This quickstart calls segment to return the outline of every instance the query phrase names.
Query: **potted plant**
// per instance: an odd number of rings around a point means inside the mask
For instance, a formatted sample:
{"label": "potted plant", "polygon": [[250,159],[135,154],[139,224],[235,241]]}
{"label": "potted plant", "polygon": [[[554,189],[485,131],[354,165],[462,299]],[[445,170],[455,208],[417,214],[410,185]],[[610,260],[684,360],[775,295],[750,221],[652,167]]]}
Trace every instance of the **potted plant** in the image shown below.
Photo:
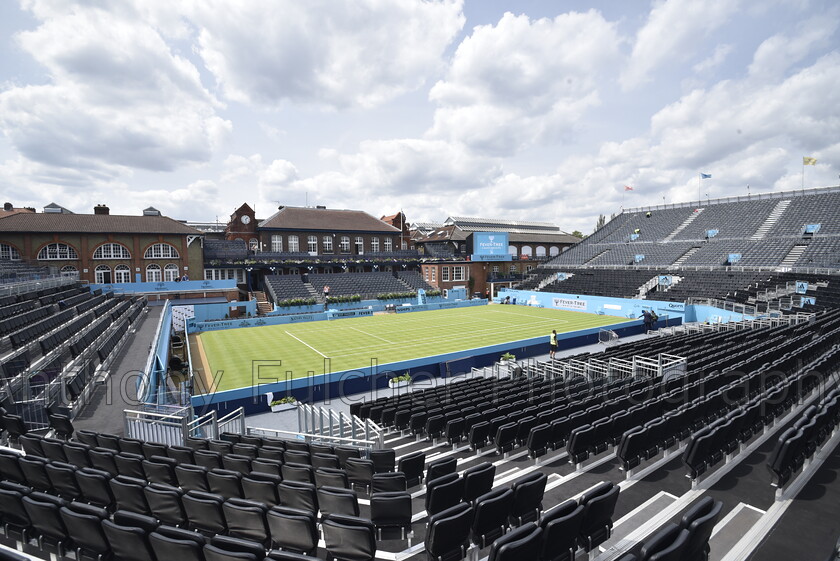
{"label": "potted plant", "polygon": [[507,352],[500,356],[500,362],[509,364],[513,362],[515,362],[516,358],[512,353],[508,352]]}
{"label": "potted plant", "polygon": [[297,405],[297,399],[291,396],[287,396],[277,400],[270,401],[269,405],[273,413],[274,412],[280,412],[289,410],[294,409]]}
{"label": "potted plant", "polygon": [[393,389],[410,385],[412,378],[407,370],[403,375],[397,376],[392,377],[388,382],[389,387]]}

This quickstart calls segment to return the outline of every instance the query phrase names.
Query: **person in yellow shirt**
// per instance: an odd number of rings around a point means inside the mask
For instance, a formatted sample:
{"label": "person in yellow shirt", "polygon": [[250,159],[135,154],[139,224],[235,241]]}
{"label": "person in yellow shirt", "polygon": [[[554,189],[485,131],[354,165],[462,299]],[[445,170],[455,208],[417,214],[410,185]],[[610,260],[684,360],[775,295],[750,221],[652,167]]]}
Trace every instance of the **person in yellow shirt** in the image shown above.
{"label": "person in yellow shirt", "polygon": [[555,359],[555,355],[557,348],[557,337],[556,330],[552,330],[552,332],[550,335],[550,359]]}

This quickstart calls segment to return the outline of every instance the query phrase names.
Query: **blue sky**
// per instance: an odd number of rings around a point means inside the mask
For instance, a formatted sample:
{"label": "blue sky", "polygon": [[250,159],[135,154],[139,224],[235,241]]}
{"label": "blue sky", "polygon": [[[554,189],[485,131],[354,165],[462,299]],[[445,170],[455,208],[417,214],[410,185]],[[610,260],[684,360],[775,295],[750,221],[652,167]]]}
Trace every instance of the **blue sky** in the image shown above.
{"label": "blue sky", "polygon": [[404,209],[410,221],[440,221],[450,215],[553,221],[566,230],[591,231],[599,213],[611,214],[625,207],[698,199],[698,172],[713,175],[699,185],[701,198],[800,188],[803,155],[819,160],[805,170],[806,187],[837,185],[840,168],[840,6],[830,1],[661,0],[650,3],[471,0],[307,0],[73,2],[61,0],[25,0],[0,3],[0,191],[3,201],[40,208],[53,201],[78,212],[90,212],[95,204],[107,203],[115,214],[137,214],[149,204],[180,220],[223,220],[244,201],[265,218],[280,204],[362,209],[377,216]]}

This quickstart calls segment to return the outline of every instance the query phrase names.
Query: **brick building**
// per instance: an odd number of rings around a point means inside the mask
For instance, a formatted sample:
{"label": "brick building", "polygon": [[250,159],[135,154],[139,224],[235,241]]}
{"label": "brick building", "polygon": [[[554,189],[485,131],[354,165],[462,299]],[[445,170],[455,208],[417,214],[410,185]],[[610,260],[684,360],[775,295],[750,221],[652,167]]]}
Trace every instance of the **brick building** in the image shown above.
{"label": "brick building", "polygon": [[142,216],[111,215],[108,206],[97,205],[93,214],[76,214],[52,203],[40,213],[28,212],[0,212],[0,259],[15,260],[41,266],[48,266],[56,272],[93,283],[109,284],[141,281],[150,282],[173,281],[186,275],[193,279],[203,279],[203,258],[201,244],[201,232],[163,215],[153,207],[144,210]]}

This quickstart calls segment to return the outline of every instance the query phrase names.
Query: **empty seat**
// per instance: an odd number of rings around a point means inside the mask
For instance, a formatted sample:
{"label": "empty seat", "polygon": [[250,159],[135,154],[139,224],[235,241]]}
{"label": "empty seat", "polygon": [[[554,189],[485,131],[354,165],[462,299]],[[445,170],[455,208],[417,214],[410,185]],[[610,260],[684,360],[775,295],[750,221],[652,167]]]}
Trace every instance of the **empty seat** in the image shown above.
{"label": "empty seat", "polygon": [[42,551],[49,551],[55,553],[59,558],[63,557],[67,547],[72,542],[60,514],[60,508],[67,503],[59,498],[39,492],[35,492],[23,497],[21,501],[27,513],[33,527],[38,531],[38,544]]}
{"label": "empty seat", "polygon": [[316,487],[327,486],[349,488],[349,482],[345,470],[333,468],[317,468],[314,474]]}
{"label": "empty seat", "polygon": [[689,531],[688,541],[682,553],[682,558],[686,561],[705,561],[708,557],[710,549],[709,542],[712,532],[720,517],[723,505],[722,501],[716,501],[708,496],[698,501],[687,510],[681,519],[680,527]]}
{"label": "empty seat", "polygon": [[211,469],[207,474],[208,485],[211,493],[219,495],[227,499],[232,498],[242,498],[242,488],[241,483],[242,475],[238,472],[221,469]]}
{"label": "empty seat", "polygon": [[243,497],[244,499],[257,501],[265,504],[270,507],[279,503],[279,497],[277,491],[277,485],[282,482],[282,478],[276,475],[254,472],[241,479]]}
{"label": "empty seat", "polygon": [[72,503],[60,509],[60,514],[69,535],[74,544],[78,560],[84,554],[94,557],[107,557],[110,551],[109,544],[102,528],[102,520],[107,519],[107,511],[98,507],[81,503]]}
{"label": "empty seat", "polygon": [[577,539],[583,519],[584,507],[572,499],[543,512],[539,521],[539,526],[543,529],[541,550],[539,556],[540,561],[570,561],[574,559]]}
{"label": "empty seat", "polygon": [[496,466],[488,461],[469,468],[463,473],[464,483],[464,495],[463,497],[465,501],[473,501],[482,495],[488,492],[492,489],[496,471]]}
{"label": "empty seat", "polygon": [[331,556],[338,559],[346,559],[350,561],[373,561],[376,553],[376,542],[375,527],[371,521],[355,517],[336,515],[332,515],[323,520],[322,527],[326,549]]}
{"label": "empty seat", "polygon": [[154,532],[150,533],[148,538],[151,547],[159,561],[163,559],[171,559],[181,561],[204,561],[203,548],[207,540],[200,534],[187,530],[165,526],[161,526]]}
{"label": "empty seat", "polygon": [[589,552],[610,537],[612,528],[612,518],[620,490],[618,486],[610,482],[602,482],[586,492],[581,497],[578,502],[584,507],[583,520],[579,535],[580,542],[585,551]]}
{"label": "empty seat", "polygon": [[123,561],[153,561],[155,557],[147,536],[147,532],[138,527],[132,526],[124,526],[108,520],[102,520],[102,527],[114,556],[114,558]]}
{"label": "empty seat", "polygon": [[282,477],[286,481],[292,481],[308,483],[314,483],[314,471],[312,466],[308,465],[292,463],[285,463],[281,468]]}
{"label": "empty seat", "polygon": [[411,495],[405,491],[396,491],[394,492],[374,492],[371,497],[370,504],[371,520],[381,534],[382,528],[389,528],[396,527],[402,529],[402,538],[405,539],[405,529],[411,527],[412,510]]}
{"label": "empty seat", "polygon": [[211,539],[210,543],[205,545],[203,550],[204,556],[206,561],[262,561],[265,555],[265,551],[262,545],[253,541],[229,536],[216,536]]}
{"label": "empty seat", "polygon": [[224,500],[221,496],[197,491],[190,491],[181,497],[187,519],[189,529],[209,535],[221,534],[227,532],[227,527],[223,509]]}
{"label": "empty seat", "polygon": [[402,457],[398,462],[397,470],[405,474],[407,485],[411,487],[418,485],[422,482],[425,466],[425,453],[420,451],[408,454]]}
{"label": "empty seat", "polygon": [[640,557],[642,561],[682,561],[682,554],[688,542],[689,534],[689,530],[681,529],[676,523],[668,523],[644,543],[640,553]]}
{"label": "empty seat", "polygon": [[457,459],[453,457],[448,457],[429,463],[426,475],[426,480],[429,481],[448,474],[455,473],[457,470]]}
{"label": "empty seat", "polygon": [[471,529],[471,540],[482,549],[495,540],[503,535],[508,527],[508,521],[513,504],[514,492],[509,488],[499,488],[486,493],[476,499],[474,505],[475,514]]}
{"label": "empty seat", "polygon": [[463,499],[464,480],[455,473],[450,473],[440,477],[427,481],[426,489],[425,506],[427,513],[430,515],[443,511],[459,503]]}
{"label": "empty seat", "polygon": [[278,487],[278,493],[281,505],[314,513],[318,511],[318,505],[315,484],[292,481],[283,481]]}
{"label": "empty seat", "polygon": [[198,491],[209,492],[210,490],[207,478],[207,469],[201,466],[185,464],[174,467],[174,472],[179,486],[185,491],[194,490]]}
{"label": "empty seat", "polygon": [[114,508],[115,500],[109,484],[111,477],[109,473],[91,468],[84,468],[76,471],[75,475],[83,500],[91,504],[111,510]]}
{"label": "empty seat", "polygon": [[348,480],[351,485],[361,485],[365,487],[368,492],[369,490],[375,470],[373,461],[359,458],[348,458],[344,464],[344,468],[347,473]]}
{"label": "empty seat", "polygon": [[267,508],[263,503],[241,499],[228,499],[223,505],[223,510],[228,529],[229,536],[255,541],[266,547],[270,545],[270,535],[266,518]]}
{"label": "empty seat", "polygon": [[144,457],[140,455],[124,452],[122,452],[114,456],[114,460],[116,464],[119,474],[122,475],[139,479],[145,479],[146,475],[143,466]]}
{"label": "empty seat", "polygon": [[182,491],[176,487],[174,487],[156,483],[152,483],[144,488],[144,494],[152,516],[156,518],[160,523],[175,526],[186,526],[187,518],[181,502]]}
{"label": "empty seat", "polygon": [[514,493],[514,500],[511,510],[511,520],[514,525],[520,525],[526,521],[536,521],[542,508],[542,501],[547,481],[547,475],[542,472],[533,472],[514,481],[511,486]]}
{"label": "empty seat", "polygon": [[319,509],[323,518],[332,514],[338,514],[350,516],[359,516],[359,504],[357,495],[355,491],[345,488],[324,486],[317,489],[317,494]]}
{"label": "empty seat", "polygon": [[386,473],[395,471],[396,457],[396,452],[392,449],[383,449],[379,450],[372,450],[370,453],[370,458],[374,465],[374,469],[375,473]]}
{"label": "empty seat", "polygon": [[488,561],[517,561],[527,559],[536,559],[540,550],[542,529],[538,526],[532,523],[528,523],[497,539],[491,546]]}
{"label": "empty seat", "polygon": [[151,513],[145,498],[144,489],[146,481],[124,476],[118,476],[111,479],[109,483],[115,504],[117,510],[125,510],[131,512],[149,515]]}
{"label": "empty seat", "polygon": [[427,533],[424,543],[428,559],[432,561],[453,561],[463,559],[469,546],[469,540],[473,515],[473,508],[467,503],[462,503],[429,517]]}
{"label": "empty seat", "polygon": [[318,543],[318,533],[315,513],[283,506],[275,506],[267,512],[267,519],[273,547],[300,553],[315,555]]}
{"label": "empty seat", "polygon": [[400,472],[387,472],[385,473],[375,473],[372,479],[371,492],[374,493],[384,492],[403,491],[407,490],[407,481],[404,473]]}

